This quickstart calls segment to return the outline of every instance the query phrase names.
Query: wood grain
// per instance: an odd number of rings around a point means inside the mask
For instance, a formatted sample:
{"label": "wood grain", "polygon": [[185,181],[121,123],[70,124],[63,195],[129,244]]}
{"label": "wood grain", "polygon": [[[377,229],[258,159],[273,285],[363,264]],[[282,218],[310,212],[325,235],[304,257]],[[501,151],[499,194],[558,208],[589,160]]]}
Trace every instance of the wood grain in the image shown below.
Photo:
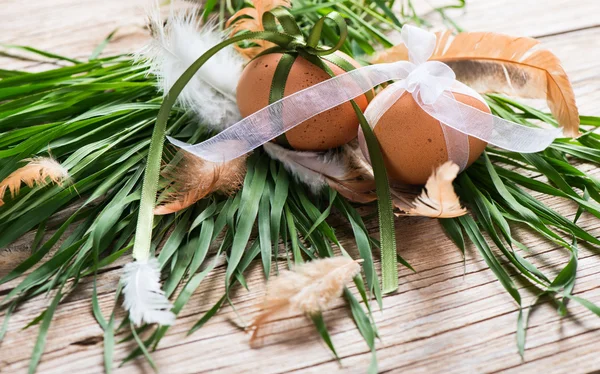
{"label": "wood grain", "polygon": [[[398,244],[402,255],[418,271],[414,273],[405,268],[400,268],[400,288],[396,294],[385,297],[383,310],[374,314],[382,339],[377,343],[379,364],[381,372],[502,372],[549,373],[588,372],[600,369],[596,348],[600,342],[600,318],[573,302],[569,306],[569,317],[563,319],[546,303],[533,313],[528,332],[525,360],[521,362],[515,343],[517,308],[474,248],[468,248],[465,261],[434,219],[402,218],[397,221]],[[228,373],[336,372],[363,373],[369,365],[370,353],[343,305],[328,312],[325,318],[342,361],[338,364],[314,332],[314,327],[301,317],[272,324],[261,349],[251,349],[242,328],[256,313],[265,288],[261,265],[255,263],[247,277],[249,290],[236,290],[233,298],[238,315],[228,305],[205,326],[193,335],[186,336],[188,329],[222,296],[224,268],[220,266],[203,282],[153,356],[163,373],[219,372]],[[581,114],[600,115],[600,75],[597,69],[600,56],[600,26],[596,15],[600,7],[596,0],[582,1],[553,0],[544,2],[515,0],[499,1],[469,0],[467,12],[458,12],[457,21],[469,30],[487,30],[541,37],[543,45],[558,54],[572,80]],[[16,2],[4,0],[1,9],[0,37],[4,43],[31,45],[73,57],[86,57],[114,28],[119,27],[116,40],[108,48],[107,53],[132,51],[147,39],[141,1],[104,0],[68,0]],[[102,373],[102,334],[91,313],[91,279],[85,279],[77,290],[61,304],[49,331],[46,350],[39,368],[40,373]],[[21,329],[41,312],[51,300],[40,297],[22,306],[11,320],[8,333],[0,347],[0,373],[20,373],[26,371],[38,328]],[[575,294],[600,304],[600,261],[597,248],[582,246]],[[548,274],[555,275],[568,259],[568,254],[539,237],[520,230],[517,235],[533,252],[522,254]],[[125,258],[98,276],[98,288],[101,310],[108,316],[114,302],[114,292]],[[26,257],[32,236],[28,235],[0,254],[0,276]],[[355,249],[350,228],[338,217],[331,220],[345,248],[352,253]],[[539,197],[544,203],[568,217],[574,217],[575,208],[572,203],[559,198]],[[0,58],[0,68],[43,69],[48,65]],[[584,213],[579,222],[590,233],[600,237],[600,221]],[[152,372],[145,360],[137,360],[115,371],[130,373]],[[119,363],[133,348],[129,342],[116,345],[115,362]],[[521,285],[526,305],[532,301],[532,295]],[[377,221],[367,222],[370,231],[377,234]],[[597,177],[600,173],[595,167],[583,166]],[[14,286],[13,282],[0,287],[1,294]],[[427,4],[418,8],[427,11]],[[577,357],[578,367],[572,366]]]}

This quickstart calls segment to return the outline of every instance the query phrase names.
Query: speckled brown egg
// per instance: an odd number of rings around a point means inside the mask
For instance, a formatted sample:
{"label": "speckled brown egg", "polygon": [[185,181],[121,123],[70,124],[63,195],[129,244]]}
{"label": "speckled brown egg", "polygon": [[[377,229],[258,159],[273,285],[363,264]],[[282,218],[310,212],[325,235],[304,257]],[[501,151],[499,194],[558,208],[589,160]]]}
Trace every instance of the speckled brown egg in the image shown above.
{"label": "speckled brown egg", "polygon": [[[423,111],[410,94],[405,93],[379,120],[374,128],[374,133],[379,142],[384,158],[389,177],[393,181],[408,184],[424,184],[434,169],[448,160],[448,155],[443,131],[438,120]],[[469,136],[469,152],[468,167],[483,153],[487,143],[479,139]],[[491,113],[486,104],[473,97],[457,93],[453,93],[456,100],[485,112]],[[374,105],[377,98],[373,100]],[[365,147],[362,152],[366,152]]]}
{"label": "speckled brown egg", "polygon": [[[285,136],[290,146],[294,149],[308,151],[320,151],[342,146],[356,137],[359,123],[351,103],[347,102],[315,116],[286,132]],[[269,105],[269,96],[272,82],[277,65],[282,57],[281,53],[274,53],[261,56],[251,61],[244,70],[238,84],[237,91],[237,102],[241,115],[245,117]],[[291,68],[285,86],[284,97],[331,78],[325,71],[301,57],[297,57]],[[336,75],[343,74],[344,70],[328,61],[323,60]],[[367,98],[363,95],[354,100],[363,111],[368,103]],[[338,56],[343,58],[356,67],[361,67],[355,60],[340,52],[335,52]]]}

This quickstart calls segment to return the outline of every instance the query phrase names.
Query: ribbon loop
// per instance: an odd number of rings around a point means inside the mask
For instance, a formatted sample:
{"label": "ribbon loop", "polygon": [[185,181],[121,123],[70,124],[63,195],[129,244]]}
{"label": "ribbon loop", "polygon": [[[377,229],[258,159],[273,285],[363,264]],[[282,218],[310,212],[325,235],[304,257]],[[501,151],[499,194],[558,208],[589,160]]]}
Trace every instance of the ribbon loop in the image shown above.
{"label": "ribbon loop", "polygon": [[[275,43],[287,51],[294,52],[301,50],[313,55],[322,56],[333,53],[342,47],[346,39],[348,33],[346,23],[343,17],[337,12],[331,12],[317,20],[307,39],[298,26],[293,15],[285,8],[279,7],[264,13],[262,18],[263,28],[268,31],[280,33],[279,24],[284,34],[292,38],[285,44]],[[333,21],[339,32],[339,38],[334,46],[329,48],[319,47],[319,43],[322,36],[323,29],[327,20]]]}
{"label": "ribbon loop", "polygon": [[293,16],[287,9],[283,8],[275,8],[263,14],[262,21],[263,27],[265,31],[279,32],[277,21],[281,27],[284,33],[291,36],[295,38],[302,38],[303,36],[302,32],[298,26]]}
{"label": "ribbon loop", "polygon": [[[331,12],[319,19],[319,20],[312,29],[307,41],[308,51],[309,53],[320,56],[331,54],[340,49],[343,45],[346,39],[348,32],[346,23],[343,17],[338,12]],[[318,48],[318,46],[326,20],[332,20],[338,28],[339,38],[336,44],[330,48]]]}
{"label": "ribbon loop", "polygon": [[408,25],[403,25],[401,33],[401,39],[406,46],[409,52],[409,59],[414,65],[419,65],[427,61],[433,53],[436,43],[436,38],[435,34],[426,31],[414,26]]}

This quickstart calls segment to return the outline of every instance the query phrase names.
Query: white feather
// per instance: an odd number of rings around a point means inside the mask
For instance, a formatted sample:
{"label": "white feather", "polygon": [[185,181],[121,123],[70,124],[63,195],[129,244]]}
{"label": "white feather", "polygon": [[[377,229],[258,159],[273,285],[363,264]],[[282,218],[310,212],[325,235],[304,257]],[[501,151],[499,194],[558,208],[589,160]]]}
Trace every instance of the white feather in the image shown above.
{"label": "white feather", "polygon": [[[208,50],[226,39],[226,35],[210,23],[201,26],[195,12],[189,10],[172,13],[164,24],[161,19],[160,14],[156,9],[149,12],[150,24],[153,34],[153,41],[136,54],[136,60],[148,63],[149,71],[157,77],[159,88],[165,94],[190,65]],[[184,89],[178,99],[179,104],[195,112],[205,125],[217,130],[223,129],[238,121],[241,117],[236,102],[236,90],[243,66],[243,59],[232,46],[228,46],[209,59],[200,69]]]}
{"label": "white feather", "polygon": [[157,323],[161,325],[172,325],[175,321],[175,315],[171,311],[172,305],[167,298],[161,288],[160,279],[160,266],[157,258],[152,258],[147,261],[137,261],[131,262],[125,265],[122,277],[124,300],[124,308],[129,311],[129,318],[137,327],[143,323]]}
{"label": "white feather", "polygon": [[281,162],[287,170],[299,180],[309,186],[314,193],[318,192],[327,185],[327,181],[326,177],[337,178],[341,178],[347,174],[347,164],[339,152],[335,151],[319,152],[309,152],[289,150],[273,143],[266,143],[262,146],[269,156]]}

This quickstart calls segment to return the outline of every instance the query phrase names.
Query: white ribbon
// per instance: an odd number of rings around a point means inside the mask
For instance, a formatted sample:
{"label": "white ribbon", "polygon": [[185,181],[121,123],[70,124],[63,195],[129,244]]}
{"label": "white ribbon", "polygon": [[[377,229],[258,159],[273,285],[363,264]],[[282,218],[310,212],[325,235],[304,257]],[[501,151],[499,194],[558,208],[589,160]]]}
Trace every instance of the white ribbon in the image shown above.
{"label": "white ribbon", "polygon": [[225,162],[243,155],[284,133],[310,118],[364,94],[376,86],[389,81],[400,80],[389,89],[384,91],[385,99],[376,96],[377,106],[370,105],[364,113],[372,128],[381,117],[405,92],[409,92],[422,109],[441,123],[448,147],[449,158],[464,168],[468,159],[468,135],[507,150],[523,153],[537,152],[546,148],[562,133],[562,129],[547,129],[527,127],[497,117],[455,100],[452,92],[465,94],[484,101],[475,91],[456,81],[454,72],[446,65],[437,61],[427,61],[435,48],[436,38],[434,34],[406,24],[402,30],[402,39],[408,48],[410,61],[404,61],[366,66],[332,78],[279,100],[249,116],[213,137],[196,145],[191,145],[169,137],[169,141],[194,155],[213,162]]}

